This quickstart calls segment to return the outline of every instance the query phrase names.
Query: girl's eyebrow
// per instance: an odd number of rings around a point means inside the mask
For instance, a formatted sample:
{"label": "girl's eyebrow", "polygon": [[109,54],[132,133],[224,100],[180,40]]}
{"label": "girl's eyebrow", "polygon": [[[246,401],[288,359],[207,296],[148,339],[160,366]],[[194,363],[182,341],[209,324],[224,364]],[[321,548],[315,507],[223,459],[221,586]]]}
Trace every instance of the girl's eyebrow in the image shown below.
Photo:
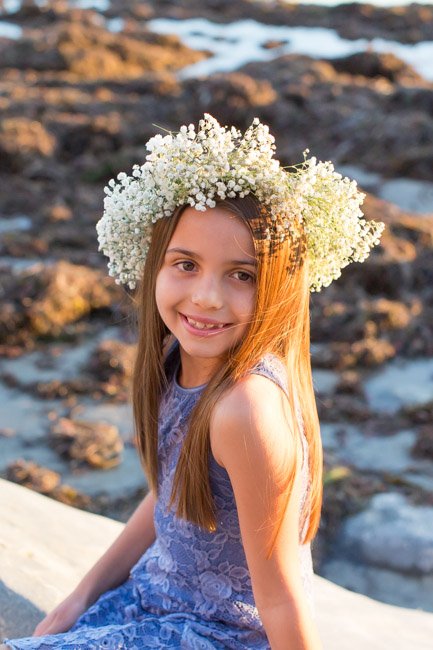
{"label": "girl's eyebrow", "polygon": [[[166,254],[171,253],[178,253],[201,260],[203,259],[199,254],[180,248],[171,248],[166,251]],[[247,265],[251,266],[256,267],[256,262],[248,260],[233,260],[228,263],[234,265]]]}

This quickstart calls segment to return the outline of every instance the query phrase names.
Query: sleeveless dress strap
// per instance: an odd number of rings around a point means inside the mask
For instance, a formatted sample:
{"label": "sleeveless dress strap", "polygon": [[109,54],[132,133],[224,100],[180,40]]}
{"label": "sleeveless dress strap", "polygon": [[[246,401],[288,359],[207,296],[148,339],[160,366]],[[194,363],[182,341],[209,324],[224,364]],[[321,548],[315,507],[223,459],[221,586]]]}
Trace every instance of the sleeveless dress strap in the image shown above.
{"label": "sleeveless dress strap", "polygon": [[276,356],[272,354],[268,354],[260,360],[258,364],[249,371],[249,374],[258,374],[267,377],[279,386],[288,397],[288,383],[287,374],[283,362]]}
{"label": "sleeveless dress strap", "polygon": [[[287,372],[285,365],[275,354],[268,354],[259,361],[257,365],[252,368],[249,372],[249,374],[258,374],[267,377],[275,383],[282,389],[286,396],[290,399],[289,392]],[[295,387],[294,391],[295,407],[296,415],[300,429],[303,433],[304,429],[304,424],[298,396]]]}

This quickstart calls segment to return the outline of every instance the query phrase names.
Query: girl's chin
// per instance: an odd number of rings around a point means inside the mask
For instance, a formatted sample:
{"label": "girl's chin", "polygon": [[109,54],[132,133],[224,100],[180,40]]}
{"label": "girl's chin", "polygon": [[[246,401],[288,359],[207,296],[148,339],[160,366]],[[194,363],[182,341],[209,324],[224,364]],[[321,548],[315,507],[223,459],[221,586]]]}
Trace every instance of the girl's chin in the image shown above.
{"label": "girl's chin", "polygon": [[204,359],[224,359],[227,355],[234,342],[231,337],[221,336],[196,336],[190,335],[180,332],[174,334],[178,340],[180,347],[184,354],[191,358]]}
{"label": "girl's chin", "polygon": [[218,340],[213,340],[207,337],[199,338],[201,337],[191,337],[182,336],[177,337],[181,348],[187,354],[193,357],[204,358],[212,358],[224,356],[228,351],[233,343],[230,340],[229,342]]}

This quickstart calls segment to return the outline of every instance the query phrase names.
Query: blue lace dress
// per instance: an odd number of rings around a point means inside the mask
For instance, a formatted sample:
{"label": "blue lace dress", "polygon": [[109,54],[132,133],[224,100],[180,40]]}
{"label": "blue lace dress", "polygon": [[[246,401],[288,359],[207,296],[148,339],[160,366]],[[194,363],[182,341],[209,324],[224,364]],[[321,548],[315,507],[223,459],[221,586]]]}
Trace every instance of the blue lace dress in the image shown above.
{"label": "blue lace dress", "polygon": [[[169,385],[161,401],[159,427],[159,493],[154,516],[156,539],[132,569],[129,578],[120,586],[102,595],[79,619],[69,632],[41,637],[7,640],[8,645],[15,650],[100,650],[137,650],[175,648],[194,650],[270,650],[270,645],[254,601],[250,576],[242,543],[235,501],[230,480],[226,470],[217,463],[210,450],[209,469],[211,486],[217,510],[217,529],[213,532],[206,532],[190,522],[177,518],[167,509],[176,464],[182,443],[181,429],[200,396],[204,386],[187,389],[180,386],[176,379],[180,361],[178,345],[167,356],[166,369]],[[284,368],[277,358],[269,354],[252,372],[268,377],[285,390],[286,380]],[[300,545],[300,566],[304,589],[312,611],[312,568],[310,544]],[[302,468],[302,506],[309,486],[308,447],[303,436],[304,457]],[[305,529],[299,534],[302,541]]]}

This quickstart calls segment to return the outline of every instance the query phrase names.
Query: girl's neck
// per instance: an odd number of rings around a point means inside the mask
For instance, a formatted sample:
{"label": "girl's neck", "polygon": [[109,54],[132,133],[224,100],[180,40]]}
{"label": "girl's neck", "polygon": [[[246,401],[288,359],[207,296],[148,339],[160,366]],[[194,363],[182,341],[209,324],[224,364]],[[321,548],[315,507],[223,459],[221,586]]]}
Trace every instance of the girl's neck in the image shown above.
{"label": "girl's neck", "polygon": [[189,355],[180,347],[180,357],[181,361],[177,381],[182,388],[194,388],[208,383],[209,381],[222,364],[224,360],[217,358],[210,358],[212,359],[192,357]]}

